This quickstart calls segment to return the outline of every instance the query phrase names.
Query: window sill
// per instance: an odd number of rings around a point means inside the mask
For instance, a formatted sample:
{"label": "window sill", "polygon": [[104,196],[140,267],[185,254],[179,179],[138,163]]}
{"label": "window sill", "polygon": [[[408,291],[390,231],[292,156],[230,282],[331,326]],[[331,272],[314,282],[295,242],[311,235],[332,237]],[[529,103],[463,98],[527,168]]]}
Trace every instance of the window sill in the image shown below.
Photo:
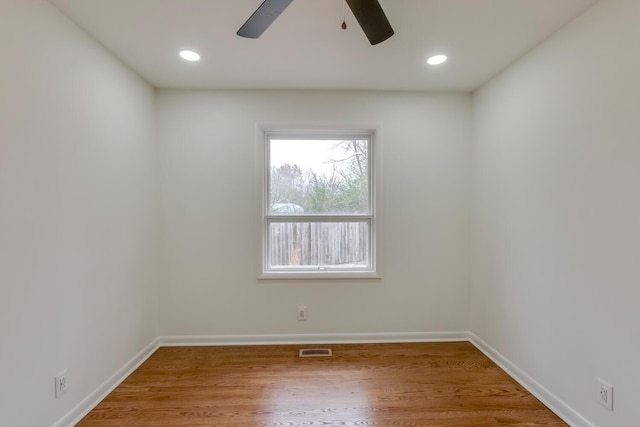
{"label": "window sill", "polygon": [[321,279],[381,279],[381,276],[375,272],[366,272],[358,271],[360,272],[338,271],[308,271],[302,272],[296,271],[298,272],[264,272],[257,278],[260,280],[276,280],[299,279],[309,279],[314,280]]}

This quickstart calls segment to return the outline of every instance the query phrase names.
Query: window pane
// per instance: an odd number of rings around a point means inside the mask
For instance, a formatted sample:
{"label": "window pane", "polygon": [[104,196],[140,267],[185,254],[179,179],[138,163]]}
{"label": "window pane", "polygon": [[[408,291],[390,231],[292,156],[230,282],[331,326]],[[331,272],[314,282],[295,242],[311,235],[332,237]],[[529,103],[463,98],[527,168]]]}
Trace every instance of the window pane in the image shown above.
{"label": "window pane", "polygon": [[361,222],[270,222],[269,227],[268,249],[271,268],[298,268],[302,269],[317,268],[337,269],[360,268],[369,266],[370,240],[369,222]]}
{"label": "window pane", "polygon": [[370,213],[369,190],[369,166],[368,143],[367,139],[341,140],[294,140],[270,139],[269,215],[366,215]]}

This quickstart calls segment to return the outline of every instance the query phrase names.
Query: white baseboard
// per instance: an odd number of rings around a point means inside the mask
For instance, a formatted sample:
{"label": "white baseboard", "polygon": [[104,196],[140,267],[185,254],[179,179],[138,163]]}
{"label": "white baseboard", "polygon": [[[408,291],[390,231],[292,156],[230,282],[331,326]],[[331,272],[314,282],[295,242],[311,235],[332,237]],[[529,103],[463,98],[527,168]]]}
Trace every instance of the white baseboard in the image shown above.
{"label": "white baseboard", "polygon": [[211,346],[234,345],[245,345],[330,344],[385,343],[416,342],[432,342],[469,341],[468,333],[463,331],[457,332],[426,332],[404,333],[348,333],[326,334],[289,334],[267,335],[221,335],[199,336],[162,336],[158,338],[160,346]]}
{"label": "white baseboard", "polygon": [[112,391],[119,385],[134,371],[157,350],[159,346],[157,337],[115,373],[104,382],[51,427],[73,427],[94,408]]}
{"label": "white baseboard", "polygon": [[513,363],[473,333],[469,331],[468,336],[469,341],[488,357],[509,375],[538,399],[552,411],[572,427],[597,427],[589,421],[559,398]]}

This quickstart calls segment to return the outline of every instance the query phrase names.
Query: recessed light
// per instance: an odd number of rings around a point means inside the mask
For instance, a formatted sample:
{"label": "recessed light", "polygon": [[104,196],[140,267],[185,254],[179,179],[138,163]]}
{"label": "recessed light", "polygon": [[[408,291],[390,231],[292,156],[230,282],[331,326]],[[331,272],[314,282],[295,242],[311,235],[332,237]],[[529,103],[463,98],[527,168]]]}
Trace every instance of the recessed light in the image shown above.
{"label": "recessed light", "polygon": [[443,63],[447,61],[447,56],[445,55],[440,55],[442,54],[438,55],[432,56],[427,59],[427,63],[430,65],[438,65]]}
{"label": "recessed light", "polygon": [[200,60],[200,55],[197,53],[193,51],[188,50],[184,50],[179,52],[180,57],[187,61],[195,62]]}

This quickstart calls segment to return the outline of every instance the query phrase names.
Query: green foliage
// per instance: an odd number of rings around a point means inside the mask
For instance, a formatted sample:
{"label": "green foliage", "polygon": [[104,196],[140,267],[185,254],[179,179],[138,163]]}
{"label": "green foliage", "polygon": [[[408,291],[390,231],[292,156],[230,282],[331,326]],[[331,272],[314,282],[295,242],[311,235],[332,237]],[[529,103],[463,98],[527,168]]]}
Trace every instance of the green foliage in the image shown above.
{"label": "green foliage", "polygon": [[299,166],[286,164],[278,167],[273,167],[271,171],[271,206],[277,203],[288,203],[301,206],[306,214],[365,214],[369,211],[368,162],[366,141],[341,141],[336,143],[336,148],[341,148],[344,155],[339,158],[329,160],[333,167],[330,175],[319,174],[311,170],[307,170],[303,173]]}

